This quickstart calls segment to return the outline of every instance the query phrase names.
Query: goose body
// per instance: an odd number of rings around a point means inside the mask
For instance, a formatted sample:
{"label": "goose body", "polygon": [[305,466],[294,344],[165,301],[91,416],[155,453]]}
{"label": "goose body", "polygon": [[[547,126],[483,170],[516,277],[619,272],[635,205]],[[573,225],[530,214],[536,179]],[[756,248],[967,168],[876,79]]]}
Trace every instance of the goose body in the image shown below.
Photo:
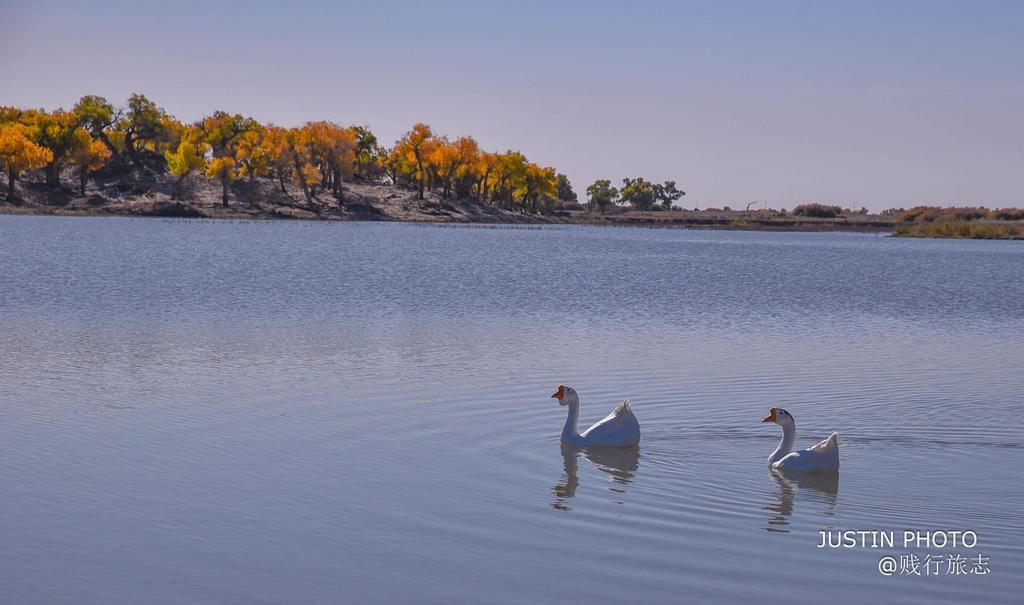
{"label": "goose body", "polygon": [[806,449],[793,451],[793,446],[796,434],[795,421],[789,412],[781,408],[771,408],[769,416],[761,421],[779,424],[783,431],[783,437],[779,445],[769,457],[768,462],[771,468],[783,471],[807,472],[824,471],[838,471],[839,465],[838,433],[833,432],[828,438]]}
{"label": "goose body", "polygon": [[628,400],[624,400],[609,414],[580,434],[577,427],[580,405],[580,399],[573,388],[560,385],[552,397],[558,399],[561,405],[568,407],[568,415],[561,436],[561,441],[569,445],[582,446],[632,447],[638,446],[640,439],[639,423]]}

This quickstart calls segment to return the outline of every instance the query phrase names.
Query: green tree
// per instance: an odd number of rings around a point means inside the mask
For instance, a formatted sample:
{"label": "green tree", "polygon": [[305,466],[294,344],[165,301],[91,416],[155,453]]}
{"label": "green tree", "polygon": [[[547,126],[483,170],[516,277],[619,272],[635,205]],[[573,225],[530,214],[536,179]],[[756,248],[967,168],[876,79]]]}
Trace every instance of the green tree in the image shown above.
{"label": "green tree", "polygon": [[664,209],[671,209],[674,202],[686,194],[685,192],[677,189],[675,181],[666,181],[662,184],[653,184],[656,200],[661,203]]}
{"label": "green tree", "polygon": [[550,167],[542,167],[529,162],[523,180],[523,203],[531,212],[539,212],[542,202],[546,203],[557,195],[557,179],[555,169]]}
{"label": "green tree", "polygon": [[623,179],[623,186],[620,193],[622,202],[633,206],[635,210],[641,211],[650,210],[654,206],[656,199],[655,189],[653,184],[640,177],[635,178],[627,178]]}
{"label": "green tree", "polygon": [[570,180],[565,174],[559,173],[556,175],[557,181],[557,199],[568,202],[576,202],[578,198],[572,187]]}
{"label": "green tree", "polygon": [[141,167],[141,160],[139,154],[140,147],[149,142],[154,142],[161,136],[165,122],[166,113],[153,102],[143,95],[139,94],[132,94],[128,101],[128,105],[117,125],[119,129],[123,134],[123,145],[135,167]]}
{"label": "green tree", "polygon": [[376,137],[366,126],[353,126],[352,131],[355,136],[356,142],[355,154],[356,162],[356,172],[360,177],[367,178],[376,176],[376,170],[379,164],[378,155],[382,149],[379,145]]}
{"label": "green tree", "polygon": [[205,141],[211,146],[214,157],[218,158],[229,156],[235,156],[240,139],[248,132],[259,129],[261,125],[253,119],[245,117],[239,114],[229,114],[223,111],[216,111],[213,115],[205,117],[201,124]]}
{"label": "green tree", "polygon": [[611,185],[610,179],[598,179],[591,185],[587,187],[586,191],[589,198],[589,204],[591,208],[603,213],[611,206],[618,202],[619,198],[619,191]]}
{"label": "green tree", "polygon": [[74,113],[78,115],[80,125],[86,129],[93,138],[102,141],[111,152],[115,151],[115,147],[108,137],[108,131],[115,123],[115,112],[113,107],[103,96],[87,95],[80,99],[73,109]]}

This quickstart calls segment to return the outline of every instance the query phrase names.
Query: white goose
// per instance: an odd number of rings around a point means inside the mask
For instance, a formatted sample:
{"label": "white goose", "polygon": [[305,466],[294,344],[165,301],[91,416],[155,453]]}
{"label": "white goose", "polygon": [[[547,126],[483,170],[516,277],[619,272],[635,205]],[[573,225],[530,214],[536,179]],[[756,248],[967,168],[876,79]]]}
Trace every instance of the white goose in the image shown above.
{"label": "white goose", "polygon": [[769,456],[768,463],[771,468],[787,471],[837,471],[839,467],[838,433],[833,432],[827,439],[807,449],[794,452],[792,450],[796,434],[795,421],[792,415],[784,409],[772,407],[769,415],[761,421],[766,423],[770,422],[778,424],[783,429],[783,436],[778,448]]}
{"label": "white goose", "polygon": [[580,434],[577,428],[580,406],[580,400],[574,388],[559,385],[557,390],[551,397],[559,400],[560,405],[568,406],[568,416],[561,435],[561,441],[570,445],[581,446],[633,447],[638,445],[640,440],[639,422],[632,411],[628,400],[624,400],[607,416]]}

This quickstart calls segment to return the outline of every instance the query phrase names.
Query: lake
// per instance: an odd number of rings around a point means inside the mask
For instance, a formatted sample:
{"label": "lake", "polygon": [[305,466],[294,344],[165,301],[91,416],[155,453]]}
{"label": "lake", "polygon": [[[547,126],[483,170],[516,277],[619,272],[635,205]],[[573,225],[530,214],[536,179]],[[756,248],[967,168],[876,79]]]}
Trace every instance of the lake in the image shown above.
{"label": "lake", "polygon": [[[1016,603],[1024,578],[1024,361],[1024,242],[917,240],[839,233],[803,234],[576,227],[526,228],[0,216],[0,579],[4,602],[21,604],[208,603],[760,603]],[[566,410],[549,396],[561,382],[580,391],[584,427],[629,397],[644,433],[636,451],[575,451],[558,445]],[[768,472],[767,457],[782,436],[777,426],[759,422],[773,405],[796,417],[798,448],[840,432],[839,477],[786,477]],[[818,548],[824,530],[971,531],[978,535],[975,547]],[[881,574],[881,556],[979,558],[978,573]]]}

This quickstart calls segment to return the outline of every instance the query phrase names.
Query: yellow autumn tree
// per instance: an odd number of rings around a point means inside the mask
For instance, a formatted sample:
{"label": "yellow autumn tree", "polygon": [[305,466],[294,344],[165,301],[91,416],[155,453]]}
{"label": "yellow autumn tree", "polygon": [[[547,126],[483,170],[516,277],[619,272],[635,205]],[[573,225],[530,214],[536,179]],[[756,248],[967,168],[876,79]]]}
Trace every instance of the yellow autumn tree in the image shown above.
{"label": "yellow autumn tree", "polygon": [[357,138],[353,129],[342,127],[334,122],[309,122],[302,128],[305,142],[306,163],[316,167],[321,177],[320,186],[332,192],[337,199],[341,199],[341,188],[343,181],[351,177],[355,171]]}
{"label": "yellow autumn tree", "polygon": [[69,158],[76,144],[76,132],[79,127],[79,117],[74,113],[59,109],[52,112],[39,112],[34,117],[34,126],[36,142],[51,151],[52,157],[46,168],[46,181],[48,186],[57,187],[60,183],[60,173],[64,164]]}
{"label": "yellow autumn tree", "polygon": [[111,156],[112,152],[102,140],[94,139],[85,128],[80,127],[75,132],[75,142],[70,155],[71,162],[79,168],[80,194],[84,196],[89,175],[93,172],[103,167]]}
{"label": "yellow autumn tree", "polygon": [[164,155],[167,162],[169,173],[178,178],[172,183],[171,194],[171,199],[179,199],[181,183],[193,172],[202,171],[206,164],[206,155],[210,149],[203,136],[203,132],[199,127],[187,127],[182,131],[177,149],[165,151]]}
{"label": "yellow autumn tree", "polygon": [[528,164],[526,157],[520,152],[511,150],[502,154],[498,154],[495,159],[494,177],[495,181],[494,194],[501,204],[507,209],[514,209],[516,202],[516,193],[522,189],[522,183],[525,178]]}
{"label": "yellow autumn tree", "polygon": [[495,153],[482,150],[472,137],[447,138],[423,123],[414,124],[390,149],[381,146],[368,126],[345,126],[329,121],[315,121],[290,129],[262,123],[239,114],[217,111],[192,124],[181,123],[142,94],[133,94],[119,110],[102,96],[84,95],[71,111],[51,111],[0,106],[0,127],[21,126],[4,134],[7,161],[1,167],[8,172],[10,194],[19,175],[45,158],[47,183],[59,187],[62,167],[71,162],[78,170],[79,190],[85,192],[90,176],[113,157],[121,168],[129,158],[135,166],[130,179],[152,179],[158,169],[172,176],[171,198],[178,199],[180,186],[188,176],[199,172],[221,184],[223,204],[228,205],[231,185],[237,178],[250,181],[237,191],[266,192],[257,181],[271,178],[286,197],[290,191],[285,182],[291,180],[300,185],[308,207],[315,212],[328,200],[317,197],[325,191],[341,202],[344,184],[354,178],[377,181],[385,174],[395,186],[414,187],[421,201],[429,189],[444,199],[474,199],[508,209],[534,212],[543,211],[565,190],[565,200],[574,197],[565,177],[561,185],[553,169],[536,165],[518,151]]}
{"label": "yellow autumn tree", "polygon": [[533,212],[537,212],[541,209],[541,205],[547,203],[557,196],[557,181],[556,170],[551,167],[542,167],[530,162],[527,166],[520,185],[523,205]]}
{"label": "yellow autumn tree", "polygon": [[109,139],[115,119],[116,114],[113,105],[103,97],[94,95],[87,95],[82,97],[72,110],[78,115],[80,125],[86,129],[93,138],[103,141],[113,152],[117,152],[115,146]]}
{"label": "yellow autumn tree", "polygon": [[235,156],[240,139],[247,133],[260,128],[259,123],[253,119],[237,114],[229,114],[223,111],[216,111],[210,116],[205,117],[199,125],[204,132],[205,141],[211,146],[214,157]]}
{"label": "yellow autumn tree", "polygon": [[291,177],[293,165],[288,131],[280,127],[271,125],[266,128],[260,144],[260,153],[266,158],[270,175],[278,181],[282,193],[287,193],[285,182]]}
{"label": "yellow autumn tree", "polygon": [[328,162],[332,173],[331,184],[336,198],[342,200],[342,184],[354,177],[358,161],[358,143],[357,130],[353,128],[343,128],[337,127],[332,132],[330,151],[328,155]]}
{"label": "yellow autumn tree", "polygon": [[[465,169],[473,165],[480,153],[478,145],[472,137],[461,137],[450,143],[445,137],[437,138],[427,159],[428,170],[431,176],[442,188],[442,198],[449,198],[453,190],[453,184],[464,185],[463,180],[472,176],[472,171]],[[468,186],[459,186],[457,194],[466,195],[468,191]]]}
{"label": "yellow autumn tree", "polygon": [[395,151],[403,157],[405,165],[415,167],[415,178],[417,183],[419,199],[424,199],[424,193],[427,177],[428,179],[427,161],[434,149],[436,140],[430,127],[422,123],[418,123],[395,144]]}
{"label": "yellow autumn tree", "polygon": [[41,168],[49,164],[54,159],[51,151],[33,142],[31,136],[31,129],[26,125],[16,122],[0,123],[0,165],[8,174],[8,182],[7,199],[13,201],[15,196],[15,181],[23,171]]}
{"label": "yellow autumn tree", "polygon": [[398,147],[394,147],[385,155],[379,160],[381,169],[390,180],[393,185],[408,185],[415,182],[417,170],[415,162],[410,160],[408,154]]}
{"label": "yellow autumn tree", "polygon": [[222,204],[226,207],[229,203],[229,186],[237,178],[236,163],[233,157],[224,157],[214,158],[207,167],[206,174],[209,178],[214,179],[220,182],[222,186]]}
{"label": "yellow autumn tree", "polygon": [[160,128],[158,134],[152,143],[152,151],[158,154],[162,155],[177,148],[185,131],[188,127],[180,122],[172,116],[166,115],[162,118]]}
{"label": "yellow autumn tree", "polygon": [[271,162],[267,146],[263,145],[267,130],[262,125],[257,126],[245,132],[239,137],[236,148],[235,155],[239,165],[239,176],[251,181],[258,177],[268,176]]}
{"label": "yellow autumn tree", "polygon": [[315,186],[322,180],[322,174],[317,166],[317,142],[314,130],[307,127],[289,129],[287,133],[288,155],[293,167],[293,176],[301,187],[307,204],[311,209],[316,210],[317,206],[314,200]]}
{"label": "yellow autumn tree", "polygon": [[454,186],[454,194],[458,197],[468,197],[471,193],[477,178],[474,168],[478,162],[481,152],[476,140],[471,137],[460,137],[453,144],[456,150],[457,163],[453,175],[453,184],[449,183],[450,191]]}
{"label": "yellow autumn tree", "polygon": [[476,160],[470,165],[469,170],[473,178],[476,189],[476,195],[479,200],[486,201],[490,190],[490,178],[495,169],[497,161],[497,154],[489,152],[480,152],[477,156]]}

